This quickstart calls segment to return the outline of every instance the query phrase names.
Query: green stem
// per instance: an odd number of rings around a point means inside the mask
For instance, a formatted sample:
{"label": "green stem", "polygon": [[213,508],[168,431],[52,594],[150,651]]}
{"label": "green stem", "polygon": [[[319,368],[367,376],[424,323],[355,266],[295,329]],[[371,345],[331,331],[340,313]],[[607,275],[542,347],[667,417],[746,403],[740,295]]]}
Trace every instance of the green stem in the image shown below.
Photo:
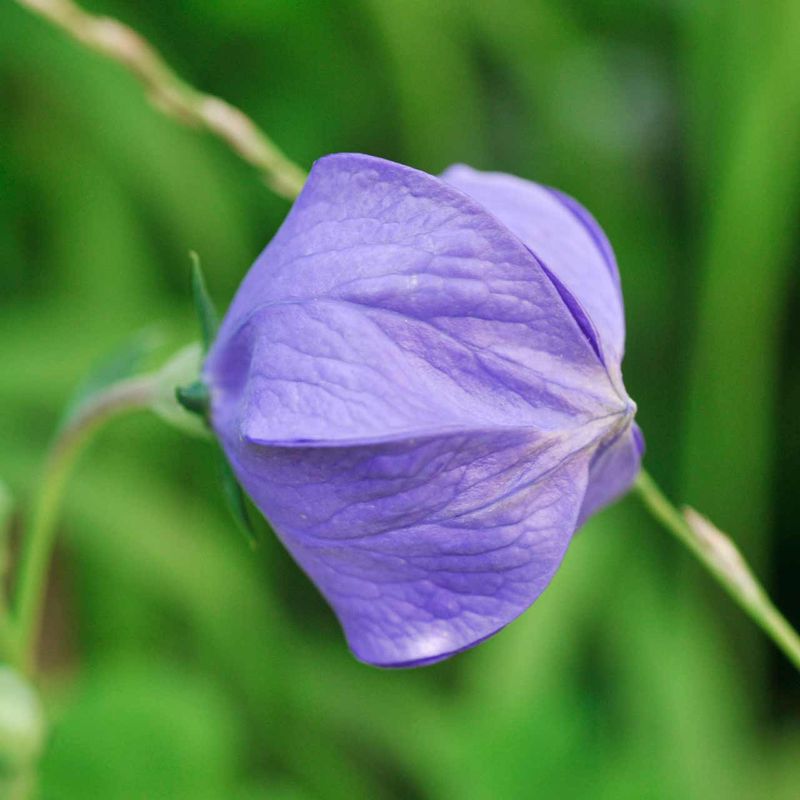
{"label": "green stem", "polygon": [[6,592],[10,554],[10,532],[13,503],[9,492],[0,483],[0,663],[13,661],[14,645],[13,632],[7,603]]}
{"label": "green stem", "polygon": [[[4,570],[0,569],[0,666],[4,663],[15,663],[17,659],[16,656],[16,642],[9,609],[8,608],[5,595],[5,579]],[[2,559],[4,554],[0,552],[0,559]]]}
{"label": "green stem", "polygon": [[14,618],[11,634],[6,630],[12,660],[22,671],[31,672],[35,646],[39,635],[44,599],[45,583],[56,531],[56,525],[65,487],[75,464],[94,432],[107,420],[122,413],[150,406],[156,395],[156,384],[152,375],[124,380],[113,385],[85,404],[58,433],[49,454],[34,507],[30,529],[23,539],[13,610]]}
{"label": "green stem", "polygon": [[18,661],[16,642],[14,631],[8,611],[4,604],[0,612],[0,664],[5,663],[17,663]]}
{"label": "green stem", "polygon": [[800,636],[772,602],[763,586],[759,582],[730,538],[717,529],[707,520],[691,508],[686,508],[682,514],[666,497],[648,473],[642,471],[636,481],[635,490],[650,513],[683,543],[716,579],[734,600],[756,623],[800,671]]}

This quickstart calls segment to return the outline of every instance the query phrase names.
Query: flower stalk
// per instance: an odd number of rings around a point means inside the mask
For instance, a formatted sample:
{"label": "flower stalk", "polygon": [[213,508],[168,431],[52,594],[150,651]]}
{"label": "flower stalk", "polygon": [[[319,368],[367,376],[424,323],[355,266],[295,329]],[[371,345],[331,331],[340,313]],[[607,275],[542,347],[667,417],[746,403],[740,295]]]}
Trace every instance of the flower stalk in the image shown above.
{"label": "flower stalk", "polygon": [[187,126],[203,128],[220,139],[240,157],[258,170],[268,187],[279,196],[291,200],[298,195],[305,181],[305,171],[286,156],[253,120],[239,109],[221,99],[197,90],[179,77],[150,43],[134,30],[115,19],[92,15],[70,0],[16,0],[19,4],[54,24],[78,42],[125,67],[143,86],[156,108],[166,115]]}
{"label": "flower stalk", "polygon": [[108,420],[125,412],[150,407],[156,398],[159,384],[154,374],[124,380],[114,384],[85,403],[58,433],[49,453],[35,503],[30,527],[23,540],[11,620],[6,617],[0,631],[10,661],[23,671],[31,673],[35,645],[39,635],[45,592],[45,584],[52,551],[59,513],[66,485],[75,463],[95,432]]}
{"label": "flower stalk", "polygon": [[6,589],[10,554],[9,550],[10,518],[12,514],[12,502],[10,494],[1,482],[0,484],[0,661],[12,661],[14,648],[13,634],[11,628],[8,606],[6,596]]}
{"label": "flower stalk", "polygon": [[19,660],[17,654],[16,641],[8,610],[4,604],[0,610],[0,663],[18,663]]}
{"label": "flower stalk", "polygon": [[669,501],[649,474],[643,470],[638,477],[634,488],[648,511],[668,530],[691,551],[700,562],[722,586],[737,604],[745,611],[796,667],[800,671],[800,636],[775,606],[732,540],[693,508],[685,508],[682,513]]}

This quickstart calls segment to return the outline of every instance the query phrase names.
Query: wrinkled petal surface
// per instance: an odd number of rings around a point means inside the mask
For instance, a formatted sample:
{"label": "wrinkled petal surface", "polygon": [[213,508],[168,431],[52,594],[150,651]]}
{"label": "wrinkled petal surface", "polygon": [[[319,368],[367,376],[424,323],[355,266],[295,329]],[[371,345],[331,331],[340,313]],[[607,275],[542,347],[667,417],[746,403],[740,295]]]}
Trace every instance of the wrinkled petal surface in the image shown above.
{"label": "wrinkled petal surface", "polygon": [[492,634],[527,608],[545,588],[560,563],[573,532],[590,462],[584,454],[567,452],[572,444],[559,439],[542,442],[522,431],[461,433],[357,447],[246,448],[238,451],[234,466],[252,496],[260,498],[263,509],[292,553],[337,611],[353,651],[362,660],[388,667],[438,660]]}
{"label": "wrinkled petal surface", "polygon": [[[360,659],[387,667],[429,663],[472,645],[504,626],[534,601],[551,579],[580,520],[625,489],[638,467],[638,452],[629,448],[633,405],[622,388],[619,364],[624,336],[621,300],[597,236],[557,195],[530,184],[502,203],[480,188],[479,174],[460,167],[443,180],[392,162],[360,155],[336,155],[318,161],[286,221],[241,285],[205,365],[205,379],[212,390],[212,423],[241,483],[338,614],[353,651]],[[542,222],[528,226],[516,199]],[[604,297],[601,314],[588,284]]]}
{"label": "wrinkled petal surface", "polygon": [[[443,173],[442,179],[473,197],[520,239],[570,292],[590,321],[602,358],[614,380],[621,384],[620,365],[624,351],[625,328],[620,278],[615,257],[606,236],[592,215],[578,202],[564,193],[511,175],[481,172],[464,165],[454,165]],[[579,520],[579,525],[594,512],[616,499],[628,489],[639,470],[643,443],[640,431],[636,436],[631,432],[597,454],[590,473],[586,499]]]}

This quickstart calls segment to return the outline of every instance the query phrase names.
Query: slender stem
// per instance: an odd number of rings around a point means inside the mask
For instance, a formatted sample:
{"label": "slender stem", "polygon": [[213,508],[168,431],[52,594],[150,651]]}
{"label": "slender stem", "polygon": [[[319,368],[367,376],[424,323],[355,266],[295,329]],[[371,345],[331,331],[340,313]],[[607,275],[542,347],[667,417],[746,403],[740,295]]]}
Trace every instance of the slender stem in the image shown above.
{"label": "slender stem", "polygon": [[[0,664],[4,661],[14,662],[15,645],[7,601],[6,594],[9,551],[8,532],[8,522],[6,518],[10,509],[10,501],[6,497],[6,508],[2,508],[4,499],[0,496]],[[2,486],[0,486],[0,495],[2,494]]]}
{"label": "slender stem", "polygon": [[5,663],[17,664],[19,660],[14,629],[11,623],[11,619],[5,606],[0,612],[0,664]]}
{"label": "slender stem", "polygon": [[149,375],[125,380],[113,385],[85,404],[59,432],[49,453],[35,504],[30,528],[23,540],[14,603],[14,643],[11,654],[18,667],[29,672],[32,665],[34,647],[39,635],[44,598],[44,588],[54,540],[56,525],[65,487],[74,465],[93,434],[105,421],[124,412],[146,407],[156,398],[157,386],[154,377]]}
{"label": "slender stem", "polygon": [[224,100],[201,92],[185,82],[173,71],[155,48],[137,32],[115,19],[92,15],[70,0],[16,0],[19,4],[56,25],[81,44],[121,64],[142,84],[156,107],[165,114],[186,125],[204,128],[222,140],[239,156],[258,170],[271,190],[284,198],[293,199],[299,194],[305,180],[305,172],[282,152],[251,118]]}
{"label": "slender stem", "polygon": [[[5,541],[0,540],[0,664],[17,662],[16,651],[16,640],[6,596],[6,578],[5,561],[7,550]],[[4,533],[0,528],[0,537]]]}
{"label": "slender stem", "polygon": [[731,539],[695,510],[687,507],[682,514],[666,497],[648,473],[642,471],[636,481],[635,489],[647,509],[696,556],[735,601],[773,641],[800,671],[800,636],[772,602]]}

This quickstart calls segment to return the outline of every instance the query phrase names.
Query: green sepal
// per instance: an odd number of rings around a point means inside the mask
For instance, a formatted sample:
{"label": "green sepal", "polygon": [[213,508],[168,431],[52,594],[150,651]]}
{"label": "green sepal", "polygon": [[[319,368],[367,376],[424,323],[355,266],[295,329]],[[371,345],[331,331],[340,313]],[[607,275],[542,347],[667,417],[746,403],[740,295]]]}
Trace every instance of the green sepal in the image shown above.
{"label": "green sepal", "polygon": [[200,342],[194,342],[174,354],[154,375],[156,386],[155,396],[150,407],[152,411],[164,421],[187,434],[206,438],[210,436],[209,423],[210,412],[199,415],[180,401],[179,391],[185,391],[182,387],[190,387],[196,381],[201,370],[202,358]]}
{"label": "green sepal", "polygon": [[207,290],[198,254],[190,250],[190,257],[192,261],[192,289],[195,308],[200,323],[203,352],[207,352],[215,337],[219,326],[219,321],[216,309]]}
{"label": "green sepal", "polygon": [[260,536],[250,514],[245,493],[238,482],[220,446],[216,448],[219,474],[225,500],[229,511],[253,550],[259,543]]}
{"label": "green sepal", "polygon": [[[238,482],[221,448],[217,444],[216,451],[219,476],[226,504],[235,522],[253,548],[257,547],[259,536],[257,530],[250,515],[245,494]],[[190,255],[192,262],[192,288],[195,307],[201,330],[201,340],[204,354],[208,351],[216,335],[219,325],[219,318],[215,307],[207,290],[198,254],[191,250]],[[176,388],[176,396],[180,404],[187,410],[200,416],[208,423],[210,400],[208,387],[200,381],[196,381],[190,385]]]}
{"label": "green sepal", "polygon": [[208,388],[202,381],[197,380],[187,386],[178,386],[175,391],[176,398],[179,403],[184,409],[201,417],[202,419],[207,421],[210,407],[210,396]]}
{"label": "green sepal", "polygon": [[[219,477],[227,507],[237,525],[253,549],[258,545],[259,535],[250,514],[245,494],[238,482],[221,448],[217,444],[216,451]],[[207,290],[198,254],[191,250],[190,255],[192,262],[192,288],[195,307],[200,324],[203,352],[207,353],[216,336],[219,325],[219,318],[213,302]],[[199,380],[187,386],[176,388],[177,401],[187,410],[203,418],[207,424],[210,407],[210,399],[208,387]]]}

